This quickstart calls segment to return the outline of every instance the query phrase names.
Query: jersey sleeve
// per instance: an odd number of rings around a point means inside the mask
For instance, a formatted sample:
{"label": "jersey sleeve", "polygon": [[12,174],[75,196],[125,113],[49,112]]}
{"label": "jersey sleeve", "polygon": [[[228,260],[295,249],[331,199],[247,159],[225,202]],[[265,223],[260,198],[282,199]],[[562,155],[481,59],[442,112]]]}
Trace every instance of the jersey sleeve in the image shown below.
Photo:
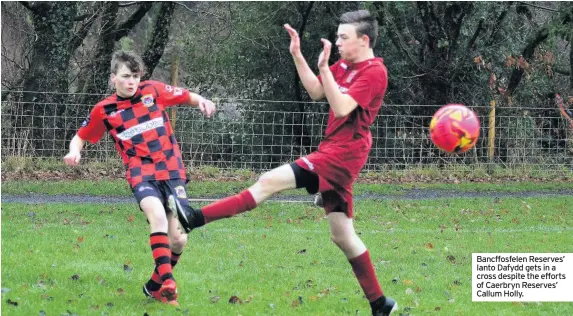
{"label": "jersey sleeve", "polygon": [[[339,67],[340,61],[339,59],[339,61],[329,67],[331,72],[332,72],[333,76],[336,78],[335,74]],[[322,81],[320,73],[319,75],[318,73],[317,77],[320,83],[322,84]]]}
{"label": "jersey sleeve", "polygon": [[153,86],[156,90],[158,94],[156,98],[158,102],[164,106],[164,107],[168,107],[180,104],[187,104],[191,97],[190,95],[190,91],[184,88],[171,86],[161,82],[155,81],[149,81]]}
{"label": "jersey sleeve", "polygon": [[365,73],[355,80],[349,88],[347,94],[355,100],[358,104],[360,106],[365,109],[369,107],[373,100],[380,95],[384,96],[387,86],[387,76],[383,68],[375,67],[366,70]]}
{"label": "jersey sleeve", "polygon": [[92,110],[88,116],[83,122],[77,133],[80,138],[84,140],[88,141],[93,144],[98,142],[102,137],[106,130],[106,128],[103,122],[102,109],[103,108],[95,106]]}

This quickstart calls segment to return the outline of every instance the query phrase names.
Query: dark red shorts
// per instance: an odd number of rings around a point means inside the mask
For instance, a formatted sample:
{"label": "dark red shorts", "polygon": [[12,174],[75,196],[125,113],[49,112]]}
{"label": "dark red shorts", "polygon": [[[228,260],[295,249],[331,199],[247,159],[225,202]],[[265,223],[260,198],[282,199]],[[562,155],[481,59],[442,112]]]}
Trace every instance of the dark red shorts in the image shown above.
{"label": "dark red shorts", "polygon": [[367,161],[369,149],[365,143],[338,145],[327,145],[321,144],[319,150],[300,158],[295,161],[297,165],[304,169],[317,174],[319,179],[318,192],[321,192],[324,204],[324,208],[327,214],[334,212],[342,212],[346,213],[348,217],[353,217],[353,194],[352,187],[360,172]]}

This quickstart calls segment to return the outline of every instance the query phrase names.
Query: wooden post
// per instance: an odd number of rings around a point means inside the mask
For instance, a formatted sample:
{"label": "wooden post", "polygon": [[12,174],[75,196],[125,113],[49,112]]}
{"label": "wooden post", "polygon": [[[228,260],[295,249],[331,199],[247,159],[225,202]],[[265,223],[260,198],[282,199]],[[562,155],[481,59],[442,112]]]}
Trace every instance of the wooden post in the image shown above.
{"label": "wooden post", "polygon": [[[171,83],[170,81],[171,86],[176,87],[178,86],[178,71],[179,55],[176,55],[173,59],[171,65]],[[176,116],[176,107],[172,107],[168,108],[168,113],[171,123],[173,130],[175,130]]]}
{"label": "wooden post", "polygon": [[489,161],[488,168],[488,173],[493,174],[494,160],[495,138],[495,123],[496,117],[495,113],[496,107],[496,100],[492,100],[490,103],[489,124],[488,135],[488,157]]}

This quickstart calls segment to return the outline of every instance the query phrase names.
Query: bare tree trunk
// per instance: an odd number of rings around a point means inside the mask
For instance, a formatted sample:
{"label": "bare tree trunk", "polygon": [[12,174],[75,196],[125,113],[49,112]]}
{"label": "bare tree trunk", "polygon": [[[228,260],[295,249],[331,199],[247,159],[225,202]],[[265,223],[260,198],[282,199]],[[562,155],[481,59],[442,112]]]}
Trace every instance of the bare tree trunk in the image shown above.
{"label": "bare tree trunk", "polygon": [[[33,146],[37,154],[43,156],[49,156],[53,154],[52,149],[59,148],[61,144],[54,142],[62,127],[62,120],[57,119],[66,111],[64,103],[67,97],[64,93],[68,93],[68,65],[73,52],[69,50],[69,44],[74,36],[73,30],[77,11],[77,2],[34,2],[34,3],[21,3],[30,10],[36,38],[33,48],[30,66],[23,76],[23,91],[22,108],[24,116],[23,125],[30,133]],[[37,92],[52,92],[47,94]]]}
{"label": "bare tree trunk", "polygon": [[155,24],[151,40],[147,44],[145,52],[142,57],[147,69],[147,74],[142,78],[145,80],[149,79],[162,56],[169,39],[169,34],[172,16],[174,11],[175,3],[173,2],[162,2]]}

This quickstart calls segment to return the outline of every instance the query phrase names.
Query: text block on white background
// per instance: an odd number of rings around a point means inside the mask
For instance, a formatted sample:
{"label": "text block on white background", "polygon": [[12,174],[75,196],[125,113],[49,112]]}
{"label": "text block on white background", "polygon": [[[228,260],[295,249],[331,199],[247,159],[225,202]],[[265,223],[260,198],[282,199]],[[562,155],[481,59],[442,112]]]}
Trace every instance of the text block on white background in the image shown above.
{"label": "text block on white background", "polygon": [[573,253],[472,253],[472,301],[482,301],[501,302],[505,301],[536,302],[573,302]]}

